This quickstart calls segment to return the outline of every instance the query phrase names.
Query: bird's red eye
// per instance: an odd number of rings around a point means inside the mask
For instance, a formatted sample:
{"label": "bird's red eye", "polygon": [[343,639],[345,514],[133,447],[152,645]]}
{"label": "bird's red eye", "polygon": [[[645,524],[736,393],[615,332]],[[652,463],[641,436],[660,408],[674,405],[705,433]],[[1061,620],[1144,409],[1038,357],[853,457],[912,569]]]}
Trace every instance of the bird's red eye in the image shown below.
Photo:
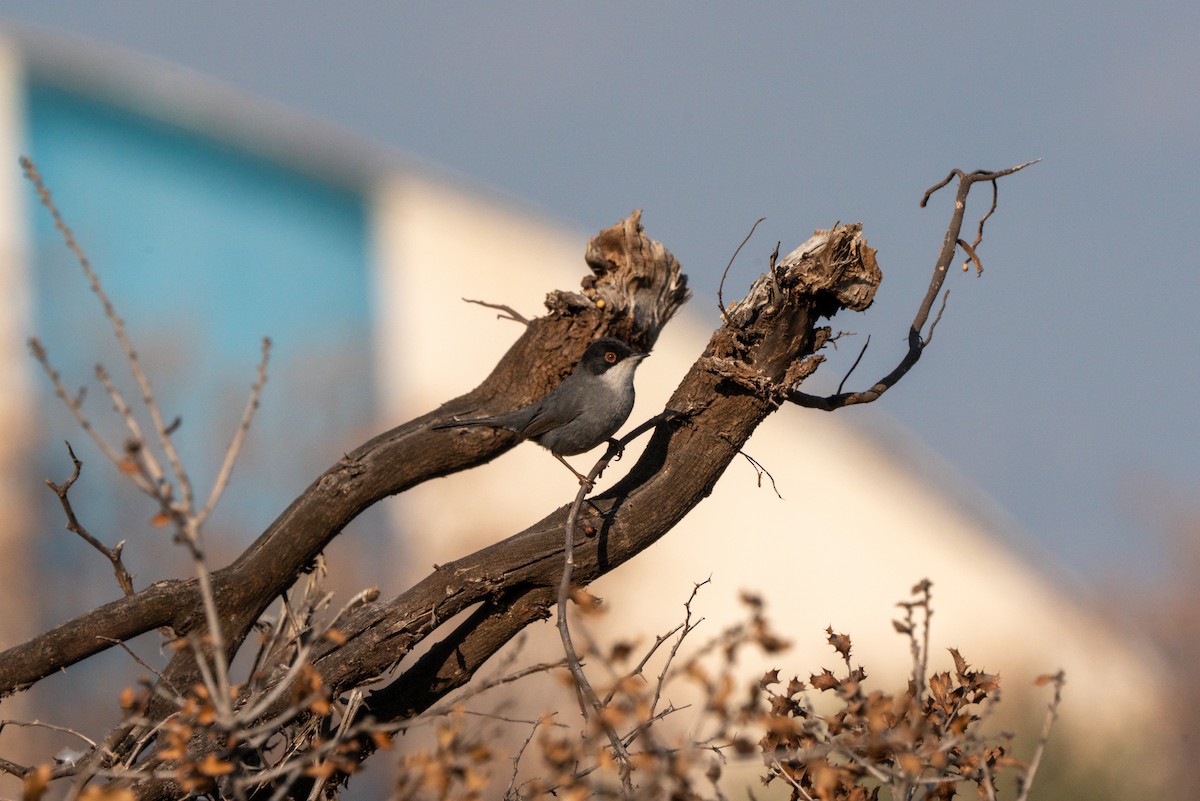
{"label": "bird's red eye", "polygon": [[606,362],[610,364],[614,364],[617,360],[617,353],[613,351],[609,351],[605,353],[605,357]]}

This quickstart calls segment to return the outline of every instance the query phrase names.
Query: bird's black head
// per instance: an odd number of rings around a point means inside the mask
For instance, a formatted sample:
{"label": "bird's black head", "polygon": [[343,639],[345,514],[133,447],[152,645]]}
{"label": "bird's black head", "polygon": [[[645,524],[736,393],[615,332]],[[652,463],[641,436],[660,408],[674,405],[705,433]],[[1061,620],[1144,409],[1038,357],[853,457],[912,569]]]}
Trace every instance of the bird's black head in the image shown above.
{"label": "bird's black head", "polygon": [[594,340],[586,349],[578,364],[576,370],[582,370],[595,374],[602,374],[625,361],[631,360],[635,363],[648,355],[634,350],[622,340],[610,337]]}

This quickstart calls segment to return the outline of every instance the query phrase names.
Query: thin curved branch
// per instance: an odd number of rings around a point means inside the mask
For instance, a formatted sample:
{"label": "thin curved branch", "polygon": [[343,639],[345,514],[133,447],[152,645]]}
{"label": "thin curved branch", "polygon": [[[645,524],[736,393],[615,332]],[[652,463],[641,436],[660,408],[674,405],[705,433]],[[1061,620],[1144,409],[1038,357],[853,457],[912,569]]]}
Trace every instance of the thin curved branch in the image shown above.
{"label": "thin curved branch", "polygon": [[[735,250],[722,273],[718,286],[717,292],[718,310],[723,321],[727,324],[729,322],[726,309],[723,298],[723,288],[725,280],[730,269],[737,256],[745,245],[749,240],[760,223],[764,221],[766,217],[760,217],[753,224],[750,230]],[[772,257],[772,266],[779,250],[777,244],[775,253]]]}
{"label": "thin curved branch", "polygon": [[[957,248],[962,245],[982,273],[982,264],[976,252],[982,238],[984,224],[996,208],[998,179],[1015,173],[1041,161],[1037,159],[1004,170],[996,171],[977,170],[968,174],[956,168],[944,179],[928,189],[923,195],[920,205],[923,209],[934,194],[958,177],[958,187],[950,223],[929,284],[909,331],[907,352],[896,367],[867,390],[844,393],[840,391],[830,396],[820,396],[804,393],[796,386],[787,393],[787,400],[805,407],[831,411],[847,406],[875,401],[894,385],[916,364],[932,335],[932,325],[926,337],[921,333],[944,282]],[[960,237],[967,198],[973,185],[982,182],[991,182],[993,189],[993,200],[990,210],[980,219],[976,241],[969,247]]]}
{"label": "thin curved branch", "polygon": [[582,482],[567,518],[564,528],[564,556],[562,573],[556,598],[557,614],[557,624],[569,668],[580,694],[580,707],[585,719],[593,719],[598,723],[608,738],[619,767],[624,797],[632,798],[631,770],[630,756],[616,730],[603,717],[604,705],[587,678],[573,643],[569,629],[568,616],[574,565],[574,539],[577,520],[588,489],[599,473],[598,465],[592,469],[587,482]]}
{"label": "thin curved branch", "polygon": [[870,334],[868,335],[863,347],[853,363],[844,376],[838,386],[837,393],[841,393],[846,381],[848,380],[860,363],[868,348],[871,340]]}

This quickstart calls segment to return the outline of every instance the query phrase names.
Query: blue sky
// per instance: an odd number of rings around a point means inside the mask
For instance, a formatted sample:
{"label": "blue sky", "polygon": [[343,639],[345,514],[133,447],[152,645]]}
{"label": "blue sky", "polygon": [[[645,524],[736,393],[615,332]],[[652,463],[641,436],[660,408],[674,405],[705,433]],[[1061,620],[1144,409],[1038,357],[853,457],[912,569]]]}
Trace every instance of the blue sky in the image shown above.
{"label": "blue sky", "polygon": [[[950,303],[933,345],[915,371],[875,406],[840,413],[863,421],[890,415],[944,456],[963,476],[994,497],[1067,567],[1092,580],[1123,573],[1146,579],[1162,567],[1155,537],[1168,516],[1196,512],[1199,370],[1196,353],[1200,279],[1190,240],[1200,201],[1200,54],[1200,6],[1185,4],[743,3],[291,3],[0,2],[0,19],[94,40],[181,65],[250,95],[277,102],[523,199],[585,236],[642,207],[647,230],[674,250],[695,283],[694,308],[716,322],[714,293],[720,271],[755,219],[767,217],[731,272],[725,295],[734,295],[761,272],[777,239],[786,250],[836,221],[862,221],[886,275],[874,308],[864,316],[837,318],[835,327],[872,335],[872,346],[855,375],[864,383],[886,372],[903,353],[905,331],[922,293],[949,215],[949,193],[918,209],[921,193],[953,167],[994,169],[1041,157],[1038,166],[1005,181],[982,248],[985,275],[952,275]],[[855,353],[850,347],[825,368],[815,387],[835,385]],[[970,213],[987,208],[983,191]]]}

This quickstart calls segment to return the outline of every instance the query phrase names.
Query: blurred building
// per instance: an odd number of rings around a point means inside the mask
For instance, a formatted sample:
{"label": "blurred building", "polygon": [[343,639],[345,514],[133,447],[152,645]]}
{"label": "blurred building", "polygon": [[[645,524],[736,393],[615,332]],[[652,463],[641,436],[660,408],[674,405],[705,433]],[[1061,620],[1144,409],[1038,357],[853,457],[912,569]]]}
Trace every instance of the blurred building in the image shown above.
{"label": "blurred building", "polygon": [[[321,470],[368,437],[473,387],[520,331],[462,297],[487,299],[535,316],[547,290],[574,287],[586,271],[582,251],[591,232],[565,230],[513,200],[169,67],[74,43],[19,36],[0,45],[0,368],[5,390],[0,399],[0,504],[4,509],[0,648],[118,595],[106,562],[63,529],[61,509],[41,481],[71,474],[62,440],[69,439],[85,464],[76,503],[94,534],[110,544],[122,539],[139,587],[187,565],[149,520],[155,511],[117,476],[59,403],[24,340],[36,334],[72,392],[87,384],[86,412],[104,434],[120,444],[121,428],[92,371],[102,361],[135,398],[97,300],[17,165],[18,154],[30,153],[128,325],[168,417],[180,416],[179,443],[201,494],[207,491],[252,384],[262,335],[274,339],[270,381],[246,451],[209,534],[219,564],[241,551]],[[834,662],[823,638],[826,625],[853,634],[857,656],[882,681],[899,680],[909,663],[908,647],[891,629],[896,605],[922,577],[934,581],[934,668],[950,667],[942,647],[959,647],[971,662],[1024,687],[1038,674],[1064,668],[1070,680],[1063,718],[1092,732],[1116,732],[1147,716],[1157,699],[1147,679],[1137,696],[1120,694],[1132,674],[1154,675],[1155,657],[1097,609],[1005,515],[928,451],[876,415],[869,427],[815,411],[785,408],[768,420],[747,448],[773,475],[783,499],[761,486],[751,466],[735,461],[712,495],[659,544],[594,587],[614,610],[605,623],[617,631],[661,632],[677,622],[693,583],[712,577],[696,606],[715,631],[740,614],[736,594],[750,587],[765,597],[781,630],[797,644],[796,673]],[[339,539],[330,567],[345,588],[378,585],[394,595],[431,567],[522,528],[573,496],[575,480],[542,450],[527,444],[480,469],[418,487]],[[709,324],[687,315],[671,324],[639,375],[637,419],[655,413],[708,340]],[[21,717],[21,697],[0,706],[0,718]],[[808,237],[812,221],[797,221],[794,246]],[[633,452],[610,470],[609,481],[637,457]],[[615,209],[596,231],[631,211]],[[654,236],[654,209],[647,209],[646,228]]]}

